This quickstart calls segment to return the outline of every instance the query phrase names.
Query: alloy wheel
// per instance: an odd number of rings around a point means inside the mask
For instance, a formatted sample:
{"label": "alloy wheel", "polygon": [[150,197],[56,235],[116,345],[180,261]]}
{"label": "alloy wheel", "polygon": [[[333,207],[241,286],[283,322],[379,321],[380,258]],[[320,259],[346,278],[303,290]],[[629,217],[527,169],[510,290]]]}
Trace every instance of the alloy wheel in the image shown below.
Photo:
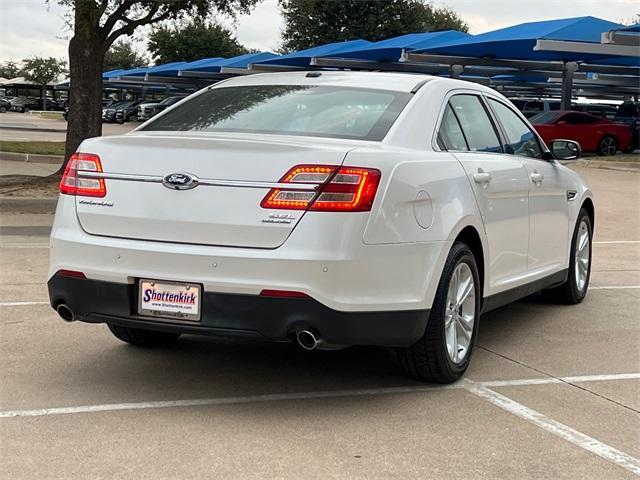
{"label": "alloy wheel", "polygon": [[587,281],[589,271],[590,253],[589,229],[587,223],[583,220],[582,220],[579,227],[576,239],[574,265],[576,285],[579,292],[583,292]]}
{"label": "alloy wheel", "polygon": [[453,363],[459,364],[468,356],[472,338],[475,320],[476,294],[473,275],[469,265],[463,262],[457,265],[452,275],[449,286],[445,314],[445,336],[448,356]]}
{"label": "alloy wheel", "polygon": [[601,140],[600,147],[601,152],[606,156],[610,156],[614,155],[617,151],[617,147],[616,140],[611,137],[606,137]]}

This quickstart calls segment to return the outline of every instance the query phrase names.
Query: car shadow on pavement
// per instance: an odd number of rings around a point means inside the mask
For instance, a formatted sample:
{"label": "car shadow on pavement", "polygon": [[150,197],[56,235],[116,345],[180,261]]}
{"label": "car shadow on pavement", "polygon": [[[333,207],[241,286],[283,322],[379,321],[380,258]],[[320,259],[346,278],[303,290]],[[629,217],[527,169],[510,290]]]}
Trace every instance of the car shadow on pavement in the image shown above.
{"label": "car shadow on pavement", "polygon": [[[120,401],[160,400],[238,396],[314,391],[394,387],[422,384],[405,376],[399,366],[392,349],[379,347],[355,347],[331,351],[305,351],[293,344],[183,335],[174,347],[166,349],[144,349],[124,344],[111,336],[105,326],[95,326],[89,328],[102,328],[99,345],[103,347],[89,353],[93,358],[85,358],[82,364],[66,365],[70,382],[75,385],[92,385]],[[496,350],[512,341],[522,341],[522,334],[535,329],[540,317],[545,317],[554,306],[526,299],[485,315],[481,323],[478,344]]]}

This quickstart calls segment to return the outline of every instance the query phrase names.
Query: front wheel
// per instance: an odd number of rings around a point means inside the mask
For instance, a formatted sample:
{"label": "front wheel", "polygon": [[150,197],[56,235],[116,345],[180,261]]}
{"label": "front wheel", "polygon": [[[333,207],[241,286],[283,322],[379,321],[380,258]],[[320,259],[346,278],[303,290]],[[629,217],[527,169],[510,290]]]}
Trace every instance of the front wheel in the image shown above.
{"label": "front wheel", "polygon": [[467,245],[457,241],[449,253],[436,293],[424,336],[410,347],[397,349],[398,357],[403,368],[408,375],[421,381],[441,383],[451,383],[459,379],[468,368],[479,322],[481,289],[477,265],[473,254]]}
{"label": "front wheel", "polygon": [[572,238],[572,242],[570,254],[568,276],[567,280],[559,286],[545,291],[546,295],[557,302],[567,304],[576,304],[582,302],[587,293],[590,277],[592,250],[592,225],[590,217],[585,209],[581,209],[579,213],[577,221]]}
{"label": "front wheel", "polygon": [[169,347],[175,344],[180,335],[179,333],[162,332],[142,329],[118,326],[109,324],[108,328],[115,337],[124,342],[135,346],[153,348]]}

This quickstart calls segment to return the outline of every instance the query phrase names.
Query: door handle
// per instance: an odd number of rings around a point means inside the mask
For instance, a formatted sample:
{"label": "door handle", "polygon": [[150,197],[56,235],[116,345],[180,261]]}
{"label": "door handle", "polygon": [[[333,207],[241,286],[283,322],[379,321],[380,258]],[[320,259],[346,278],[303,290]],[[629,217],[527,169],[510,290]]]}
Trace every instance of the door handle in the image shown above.
{"label": "door handle", "polygon": [[488,184],[492,179],[492,177],[490,173],[484,172],[480,168],[478,172],[473,174],[473,176],[474,182],[479,184],[484,185]]}
{"label": "door handle", "polygon": [[541,185],[544,179],[544,178],[543,174],[537,172],[533,172],[530,177],[533,183],[537,185],[537,186]]}

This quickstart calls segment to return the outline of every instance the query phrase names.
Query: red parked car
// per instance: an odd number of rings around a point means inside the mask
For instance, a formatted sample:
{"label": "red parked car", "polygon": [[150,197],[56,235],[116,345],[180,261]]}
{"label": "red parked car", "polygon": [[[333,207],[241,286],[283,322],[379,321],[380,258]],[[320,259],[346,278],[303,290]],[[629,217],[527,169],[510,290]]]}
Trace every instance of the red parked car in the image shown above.
{"label": "red parked car", "polygon": [[584,152],[594,152],[604,156],[615,155],[618,150],[627,151],[630,146],[631,138],[631,130],[628,125],[618,123],[583,112],[567,111],[554,111],[537,114],[529,120],[547,144],[553,139],[565,139],[577,141]]}

